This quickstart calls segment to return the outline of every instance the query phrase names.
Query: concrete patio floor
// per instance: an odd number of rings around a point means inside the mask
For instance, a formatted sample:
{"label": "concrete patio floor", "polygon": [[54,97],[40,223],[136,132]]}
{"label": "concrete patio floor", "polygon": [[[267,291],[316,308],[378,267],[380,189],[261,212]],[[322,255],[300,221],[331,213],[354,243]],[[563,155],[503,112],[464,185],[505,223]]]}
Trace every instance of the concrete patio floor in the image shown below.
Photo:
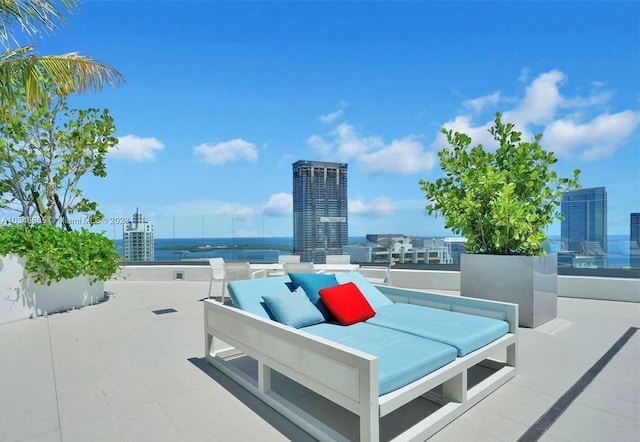
{"label": "concrete patio floor", "polygon": [[[0,441],[192,441],[313,440],[310,436],[204,362],[203,299],[207,294],[208,282],[175,281],[163,282],[108,281],[104,287],[110,294],[108,301],[82,309],[0,325]],[[527,440],[561,441],[635,441],[640,439],[640,333],[634,333],[586,387],[552,423],[547,412],[562,398],[560,406],[568,401],[563,395],[624,335],[640,326],[640,304],[561,298],[558,302],[558,318],[535,329],[519,329],[519,371],[516,377],[435,435],[431,441],[506,441]]]}

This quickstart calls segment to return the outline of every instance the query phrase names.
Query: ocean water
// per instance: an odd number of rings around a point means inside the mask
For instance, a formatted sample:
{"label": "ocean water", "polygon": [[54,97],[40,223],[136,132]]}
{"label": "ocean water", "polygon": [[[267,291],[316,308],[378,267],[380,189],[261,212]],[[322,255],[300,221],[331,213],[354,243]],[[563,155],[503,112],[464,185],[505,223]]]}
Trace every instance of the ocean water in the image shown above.
{"label": "ocean water", "polygon": [[[259,246],[270,245],[286,246],[293,247],[293,237],[274,237],[262,238],[248,237],[244,238],[160,238],[154,239],[155,251],[155,260],[160,261],[185,260],[195,260],[221,257],[228,261],[276,262],[280,254],[290,254],[290,252],[277,249],[247,249],[217,248],[216,247],[235,245],[255,245]],[[630,243],[628,235],[609,235],[608,240],[608,266],[615,267],[628,266],[630,262],[629,255],[629,249]],[[548,251],[553,253],[560,250],[560,236],[550,236]],[[348,244],[361,244],[365,242],[365,236],[354,236],[349,238]],[[119,239],[115,241],[119,252],[123,255],[123,241]],[[187,248],[176,250],[163,250],[162,247],[184,246]],[[206,247],[197,251],[188,251],[188,247]]]}
{"label": "ocean water", "polygon": [[[249,246],[254,245],[259,246],[272,245],[293,247],[293,237],[274,237],[262,238],[249,237],[245,238],[154,238],[155,260],[159,261],[182,260],[196,260],[220,257],[228,261],[276,262],[279,255],[292,253],[286,250],[262,248],[251,249],[217,248],[222,246],[237,245]],[[365,243],[365,237],[349,237],[349,243]],[[123,255],[123,240],[116,240],[116,245],[120,254]],[[184,249],[163,250],[163,247],[174,247],[176,246],[185,246]],[[196,251],[187,250],[192,247],[204,247],[200,250]]]}
{"label": "ocean water", "polygon": [[[607,267],[625,267],[630,265],[630,239],[629,235],[609,235],[607,239],[608,254],[607,263]],[[560,236],[549,236],[549,245],[548,252],[554,253],[560,251]]]}

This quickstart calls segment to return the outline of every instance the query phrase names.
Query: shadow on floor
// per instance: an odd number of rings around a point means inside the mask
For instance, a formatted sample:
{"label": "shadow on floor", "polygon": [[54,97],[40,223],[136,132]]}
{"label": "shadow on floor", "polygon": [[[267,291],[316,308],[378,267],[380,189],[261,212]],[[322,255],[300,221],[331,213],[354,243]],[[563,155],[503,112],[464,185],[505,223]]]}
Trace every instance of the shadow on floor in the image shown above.
{"label": "shadow on floor", "polygon": [[315,441],[317,440],[274,410],[252,394],[229,378],[214,367],[207,363],[204,358],[189,358],[188,361],[205,373],[214,381],[224,388],[231,394],[289,440],[299,442]]}

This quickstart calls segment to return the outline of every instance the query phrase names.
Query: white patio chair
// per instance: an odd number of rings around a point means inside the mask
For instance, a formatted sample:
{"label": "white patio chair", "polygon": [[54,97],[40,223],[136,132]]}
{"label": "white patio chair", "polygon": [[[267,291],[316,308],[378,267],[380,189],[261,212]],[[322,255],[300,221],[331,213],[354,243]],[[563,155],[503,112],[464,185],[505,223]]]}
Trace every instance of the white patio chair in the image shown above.
{"label": "white patio chair", "polygon": [[300,261],[300,255],[279,255],[278,258],[278,264],[293,263],[299,263]]}
{"label": "white patio chair", "polygon": [[293,273],[321,273],[321,271],[315,271],[313,263],[309,262],[300,262],[296,263],[290,262],[288,263],[286,262],[283,264],[284,274]]}
{"label": "white patio chair", "polygon": [[346,254],[342,254],[344,255],[326,255],[326,264],[350,264],[351,260],[350,255]]}
{"label": "white patio chair", "polygon": [[224,275],[223,288],[221,298],[221,303],[224,303],[225,296],[227,289],[228,283],[232,281],[254,279],[258,275],[267,273],[263,270],[252,271],[249,262],[224,262]]}
{"label": "white patio chair", "polygon": [[[279,255],[277,263],[283,266],[286,263],[300,263],[300,255]],[[272,270],[268,272],[268,276],[281,276],[285,275],[284,270]]]}
{"label": "white patio chair", "polygon": [[373,284],[384,285],[391,286],[392,284],[390,269],[393,264],[386,266],[379,265],[381,266],[360,266],[359,271],[367,280]]}
{"label": "white patio chair", "polygon": [[222,291],[224,292],[225,287],[224,282],[225,277],[224,260],[223,258],[210,258],[209,262],[211,270],[211,274],[209,288],[208,297],[211,298],[212,285],[214,281],[220,281],[222,284]]}

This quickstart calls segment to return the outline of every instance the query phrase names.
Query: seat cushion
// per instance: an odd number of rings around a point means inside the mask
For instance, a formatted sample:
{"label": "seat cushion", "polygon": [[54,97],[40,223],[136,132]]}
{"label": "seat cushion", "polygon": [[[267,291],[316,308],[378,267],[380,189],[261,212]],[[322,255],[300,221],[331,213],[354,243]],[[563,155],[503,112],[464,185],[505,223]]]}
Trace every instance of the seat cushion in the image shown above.
{"label": "seat cushion", "polygon": [[341,325],[349,325],[363,321],[375,315],[375,312],[358,288],[352,281],[347,283],[324,288],[319,291],[322,301]]}
{"label": "seat cushion", "polygon": [[384,294],[366,279],[363,275],[358,272],[347,272],[349,273],[337,274],[335,276],[339,284],[342,284],[348,282],[354,282],[363,295],[364,295],[368,302],[375,311],[380,307],[381,307],[393,304]]}
{"label": "seat cushion", "polygon": [[283,324],[296,328],[307,326],[319,323],[325,320],[322,314],[311,302],[304,292],[290,292],[286,293],[275,295],[264,295],[263,299],[270,314],[275,320]]}
{"label": "seat cushion", "polygon": [[294,289],[301,287],[304,291],[310,300],[320,311],[327,320],[334,319],[331,313],[327,308],[322,301],[320,297],[319,290],[326,287],[330,287],[338,285],[338,282],[334,274],[299,273],[290,273],[288,274]]}
{"label": "seat cushion", "polygon": [[383,395],[402,387],[422,377],[455,360],[456,356],[456,349],[448,345],[391,329],[362,322],[347,326],[329,323],[321,323],[300,329],[315,335],[342,344],[378,357],[379,361],[379,394]]}
{"label": "seat cushion", "polygon": [[507,322],[500,320],[434,308],[402,303],[397,303],[377,309],[375,316],[367,320],[367,323],[409,333],[453,346],[457,349],[458,356],[463,356],[486,345],[504,335],[508,332],[509,327]]}
{"label": "seat cushion", "polygon": [[287,284],[291,284],[288,276],[282,276],[278,277],[233,281],[228,284],[229,294],[235,306],[238,308],[263,317],[268,319],[272,319],[264,303],[263,296],[275,295],[279,295],[290,291]]}

